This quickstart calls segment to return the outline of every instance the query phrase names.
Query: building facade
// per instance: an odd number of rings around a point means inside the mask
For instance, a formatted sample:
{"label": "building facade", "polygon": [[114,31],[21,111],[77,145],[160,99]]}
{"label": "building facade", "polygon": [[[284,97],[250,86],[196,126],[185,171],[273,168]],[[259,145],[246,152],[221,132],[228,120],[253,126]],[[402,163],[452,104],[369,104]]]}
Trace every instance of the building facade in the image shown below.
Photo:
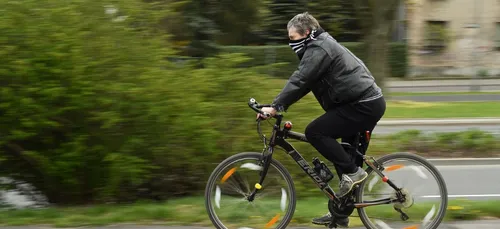
{"label": "building facade", "polygon": [[406,7],[406,40],[408,44],[409,66],[408,77],[419,75],[425,75],[429,76],[436,75],[464,75],[471,76],[500,75],[500,0],[408,0]]}

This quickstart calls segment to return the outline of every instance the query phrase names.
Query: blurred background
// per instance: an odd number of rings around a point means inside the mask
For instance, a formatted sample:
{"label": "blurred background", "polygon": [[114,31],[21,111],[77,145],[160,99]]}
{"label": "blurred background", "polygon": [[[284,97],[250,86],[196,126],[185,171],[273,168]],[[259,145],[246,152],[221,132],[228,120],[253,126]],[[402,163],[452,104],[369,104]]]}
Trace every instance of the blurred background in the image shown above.
{"label": "blurred background", "polygon": [[[287,23],[294,15],[307,11],[315,17],[323,28],[366,63],[383,89],[388,102],[387,112],[375,131],[368,153],[376,157],[398,151],[410,151],[429,158],[494,157],[500,155],[500,124],[500,0],[381,0],[376,2],[365,0],[274,1],[270,0],[66,0],[2,0],[0,5],[0,207],[5,209],[176,200],[191,202],[201,201],[208,176],[219,162],[240,151],[261,151],[263,146],[256,132],[255,114],[246,104],[252,96],[262,103],[269,103],[277,95],[297,66],[299,60],[288,44]],[[308,123],[323,112],[310,93],[289,109],[284,118],[293,122],[295,131],[302,132]],[[275,155],[293,173],[299,197],[322,195],[288,157],[279,151]],[[291,141],[308,161],[319,154],[308,144]],[[205,213],[200,213],[197,219],[207,221]]]}

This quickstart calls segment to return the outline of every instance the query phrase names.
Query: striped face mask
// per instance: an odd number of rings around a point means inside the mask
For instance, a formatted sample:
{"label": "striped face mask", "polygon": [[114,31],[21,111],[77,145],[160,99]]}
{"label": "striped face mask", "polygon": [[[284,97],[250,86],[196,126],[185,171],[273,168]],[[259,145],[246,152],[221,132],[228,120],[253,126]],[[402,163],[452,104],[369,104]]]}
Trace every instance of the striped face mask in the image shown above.
{"label": "striped face mask", "polygon": [[306,44],[310,39],[315,40],[317,39],[315,38],[325,31],[321,28],[320,28],[316,30],[313,30],[311,34],[308,36],[304,38],[297,40],[291,40],[289,41],[289,45],[298,56],[301,60],[303,56],[306,48]]}
{"label": "striped face mask", "polygon": [[307,37],[297,40],[291,40],[289,41],[289,45],[296,54],[298,55],[299,59],[302,59],[302,57],[305,51],[305,45],[306,41],[310,39],[309,37]]}

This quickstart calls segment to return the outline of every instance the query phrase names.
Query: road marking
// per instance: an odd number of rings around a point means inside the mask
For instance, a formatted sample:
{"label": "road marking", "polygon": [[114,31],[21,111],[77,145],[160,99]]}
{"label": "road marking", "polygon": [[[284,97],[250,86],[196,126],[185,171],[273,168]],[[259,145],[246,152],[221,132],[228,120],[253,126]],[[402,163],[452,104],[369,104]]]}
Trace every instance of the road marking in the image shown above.
{"label": "road marking", "polygon": [[[448,195],[448,197],[452,198],[456,198],[473,197],[500,197],[500,194],[471,194],[467,195]],[[424,198],[439,198],[442,196],[438,195],[427,195],[423,196],[420,197]]]}
{"label": "road marking", "polygon": [[495,160],[500,161],[500,158],[435,158],[431,159],[427,159],[432,162],[433,161],[482,161],[486,160],[490,161],[491,160]]}
{"label": "road marking", "polygon": [[500,168],[500,165],[483,165],[477,164],[479,165],[439,165],[434,167],[437,167],[439,169],[461,169],[459,170],[466,169],[479,169],[483,170],[492,169],[496,169]]}

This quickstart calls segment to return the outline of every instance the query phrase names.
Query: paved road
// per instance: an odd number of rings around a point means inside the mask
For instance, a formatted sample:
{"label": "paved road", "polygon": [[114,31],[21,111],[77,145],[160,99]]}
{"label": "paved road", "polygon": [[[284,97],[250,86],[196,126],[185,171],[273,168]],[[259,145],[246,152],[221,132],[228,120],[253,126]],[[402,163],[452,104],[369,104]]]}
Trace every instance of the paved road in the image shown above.
{"label": "paved road", "polygon": [[[497,175],[500,174],[500,158],[497,164],[491,165],[485,165],[485,161],[477,161],[473,162],[467,161],[463,162],[459,162],[455,165],[441,165],[442,162],[434,161],[446,181],[450,200],[458,198],[463,198],[479,200],[500,199],[500,177]],[[488,221],[479,221],[459,222],[443,223],[438,229],[497,229],[500,220],[490,220]],[[148,226],[124,225],[116,225],[118,226],[96,227],[84,227],[88,229],[183,229],[206,229],[210,227],[204,227]],[[432,195],[437,194],[430,188],[429,182],[433,180],[429,179],[415,183],[417,187],[407,186],[410,191],[416,191],[412,188],[424,187],[420,193],[412,193],[418,197],[415,199],[416,203],[426,200],[433,200]],[[396,181],[407,177],[410,171],[390,172],[389,177]],[[0,229],[47,229],[50,227],[35,227],[0,227]],[[310,229],[307,227],[295,227],[291,229]],[[403,228],[397,227],[393,226],[393,228]],[[312,228],[318,228],[320,227],[310,227]],[[457,164],[466,163],[463,165]]]}
{"label": "paved road", "polygon": [[[437,166],[443,177],[446,183],[450,200],[459,198],[460,199],[466,198],[472,200],[500,200],[500,175],[500,164],[492,165],[484,165],[479,163],[475,165],[449,165]],[[436,201],[439,195],[436,182],[426,170],[422,170],[426,178],[422,178],[413,170],[409,168],[405,170],[394,172],[388,172],[388,176],[396,182],[412,179],[405,185],[414,196],[416,202],[431,201]]]}
{"label": "paved road", "polygon": [[389,97],[389,100],[405,100],[421,102],[468,102],[491,101],[500,101],[500,94],[477,94],[473,95],[430,95],[408,96],[395,96]]}
{"label": "paved road", "polygon": [[393,92],[458,92],[467,92],[471,90],[471,85],[479,85],[479,91],[500,91],[500,79],[485,79],[483,80],[427,80],[405,81],[388,81],[386,85],[386,90]]}

